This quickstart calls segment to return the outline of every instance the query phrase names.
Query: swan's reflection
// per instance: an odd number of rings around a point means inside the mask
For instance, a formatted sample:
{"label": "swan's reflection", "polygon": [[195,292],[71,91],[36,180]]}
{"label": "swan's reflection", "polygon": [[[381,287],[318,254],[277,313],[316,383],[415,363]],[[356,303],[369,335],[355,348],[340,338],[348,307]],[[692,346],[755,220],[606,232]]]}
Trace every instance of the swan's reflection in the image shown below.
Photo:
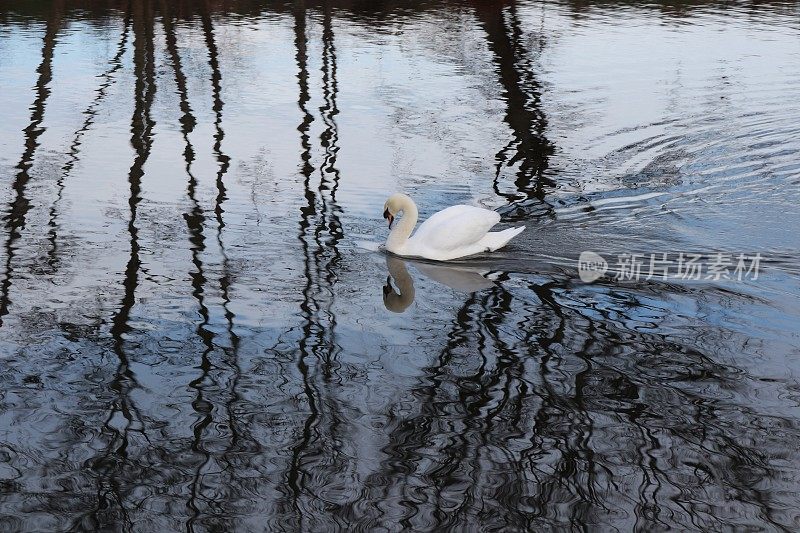
{"label": "swan's reflection", "polygon": [[386,255],[386,262],[389,275],[383,288],[383,299],[385,307],[390,311],[397,313],[402,313],[413,303],[415,296],[415,290],[413,280],[405,266],[410,263],[418,271],[428,278],[461,292],[475,292],[492,287],[495,283],[486,277],[487,271],[463,265],[456,266],[430,263],[405,259],[392,255]]}

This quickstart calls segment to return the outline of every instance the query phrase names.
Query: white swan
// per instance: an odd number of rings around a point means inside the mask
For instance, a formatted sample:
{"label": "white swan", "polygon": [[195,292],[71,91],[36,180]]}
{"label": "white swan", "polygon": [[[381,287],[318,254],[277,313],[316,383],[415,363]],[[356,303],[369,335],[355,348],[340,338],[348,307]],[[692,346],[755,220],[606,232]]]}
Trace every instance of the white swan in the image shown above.
{"label": "white swan", "polygon": [[[433,260],[444,261],[456,259],[484,252],[490,252],[502,248],[514,237],[524,230],[524,226],[512,228],[497,232],[488,232],[501,218],[497,212],[467,205],[455,205],[434,214],[421,224],[415,233],[411,236],[418,218],[418,210],[411,197],[397,192],[386,201],[383,215],[388,221],[391,230],[386,242],[386,250],[400,256],[420,257]],[[395,227],[391,229],[395,216],[400,213],[404,214]]]}

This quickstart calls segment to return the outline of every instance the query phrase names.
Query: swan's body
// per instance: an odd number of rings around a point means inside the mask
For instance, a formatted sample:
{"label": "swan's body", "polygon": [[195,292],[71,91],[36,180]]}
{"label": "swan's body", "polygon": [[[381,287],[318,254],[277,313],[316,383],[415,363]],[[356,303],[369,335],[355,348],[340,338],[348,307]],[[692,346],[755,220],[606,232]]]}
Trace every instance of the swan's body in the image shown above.
{"label": "swan's body", "polygon": [[420,257],[433,260],[447,261],[486,252],[492,252],[503,247],[514,237],[524,230],[524,226],[496,232],[488,231],[500,221],[500,215],[494,211],[467,205],[456,205],[437,212],[421,224],[412,237],[411,235],[418,220],[418,210],[412,199],[406,195],[398,193],[390,197],[385,206],[384,217],[389,219],[390,228],[396,214],[402,212],[403,216],[391,231],[386,242],[386,249],[396,255],[410,257]]}

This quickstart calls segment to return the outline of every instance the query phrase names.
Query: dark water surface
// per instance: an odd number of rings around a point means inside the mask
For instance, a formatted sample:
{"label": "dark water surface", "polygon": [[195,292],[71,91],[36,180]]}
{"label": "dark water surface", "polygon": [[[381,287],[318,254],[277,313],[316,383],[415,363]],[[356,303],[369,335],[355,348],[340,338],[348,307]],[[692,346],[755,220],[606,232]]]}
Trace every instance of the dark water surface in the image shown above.
{"label": "dark water surface", "polygon": [[[800,512],[800,10],[797,3],[373,2],[298,3],[58,1],[0,2],[0,531],[112,530],[163,531],[398,529],[433,530],[799,530]],[[448,266],[388,259],[378,248],[387,235],[382,202],[397,189],[413,195],[424,216],[454,203],[498,208],[507,222],[529,227],[506,251]],[[758,279],[612,279],[582,283],[575,259],[589,249],[613,262],[621,253],[761,254]]]}

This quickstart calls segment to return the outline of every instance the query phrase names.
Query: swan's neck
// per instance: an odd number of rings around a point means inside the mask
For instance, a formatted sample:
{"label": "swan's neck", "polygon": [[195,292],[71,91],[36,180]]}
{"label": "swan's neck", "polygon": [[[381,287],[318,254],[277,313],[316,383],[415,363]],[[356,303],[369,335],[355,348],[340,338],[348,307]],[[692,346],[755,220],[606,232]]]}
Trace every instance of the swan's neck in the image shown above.
{"label": "swan's neck", "polygon": [[395,226],[391,231],[386,242],[386,246],[389,251],[395,251],[400,249],[407,241],[414,229],[418,219],[418,210],[412,199],[409,198],[404,200],[400,210],[403,214],[402,218],[397,222]]}

